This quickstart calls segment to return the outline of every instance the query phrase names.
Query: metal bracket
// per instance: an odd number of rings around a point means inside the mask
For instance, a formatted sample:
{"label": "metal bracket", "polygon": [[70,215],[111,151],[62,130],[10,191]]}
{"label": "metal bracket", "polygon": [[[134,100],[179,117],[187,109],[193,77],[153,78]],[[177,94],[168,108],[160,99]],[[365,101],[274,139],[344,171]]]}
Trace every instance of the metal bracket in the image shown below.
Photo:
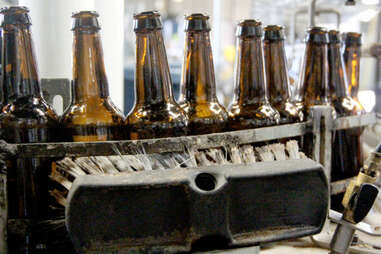
{"label": "metal bracket", "polygon": [[314,150],[312,155],[312,159],[319,162],[324,166],[326,175],[330,183],[331,169],[332,140],[333,119],[334,113],[333,108],[329,106],[312,106],[310,112],[310,119],[314,120],[312,121],[312,127]]}

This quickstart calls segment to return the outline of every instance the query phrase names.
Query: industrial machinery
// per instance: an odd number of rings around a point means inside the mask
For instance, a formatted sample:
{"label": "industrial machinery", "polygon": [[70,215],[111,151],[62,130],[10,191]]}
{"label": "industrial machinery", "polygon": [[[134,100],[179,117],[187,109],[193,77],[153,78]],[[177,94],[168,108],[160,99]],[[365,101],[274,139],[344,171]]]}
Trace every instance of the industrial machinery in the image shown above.
{"label": "industrial machinery", "polygon": [[[328,194],[344,192],[350,180],[335,182],[327,185],[330,173],[331,138],[333,130],[358,127],[377,123],[377,117],[373,113],[336,119],[332,119],[331,107],[315,106],[306,122],[240,131],[185,137],[130,141],[23,144],[1,144],[2,159],[8,156],[61,158],[129,154],[136,154],[143,148],[146,154],[177,152],[183,151],[185,147],[201,150],[223,146],[253,144],[260,142],[294,137],[312,133],[315,150],[311,158],[317,162],[304,159],[255,163],[244,165],[226,165],[197,168],[139,172],[122,176],[106,176],[100,181],[98,176],[83,176],[76,180],[70,192],[66,209],[66,224],[75,246],[80,253],[99,253],[95,250],[104,250],[108,253],[128,253],[133,250],[155,253],[162,251],[173,253],[180,251],[189,251],[191,247],[207,239],[209,246],[213,240],[223,244],[215,247],[228,248],[251,245],[315,234],[322,229],[326,218],[328,205]],[[8,221],[6,209],[6,172],[2,171],[1,180],[1,241],[2,253],[6,253],[5,232],[19,234],[28,229],[28,221]],[[359,188],[357,184],[358,194],[369,190],[368,184]],[[82,226],[91,223],[91,227]]]}

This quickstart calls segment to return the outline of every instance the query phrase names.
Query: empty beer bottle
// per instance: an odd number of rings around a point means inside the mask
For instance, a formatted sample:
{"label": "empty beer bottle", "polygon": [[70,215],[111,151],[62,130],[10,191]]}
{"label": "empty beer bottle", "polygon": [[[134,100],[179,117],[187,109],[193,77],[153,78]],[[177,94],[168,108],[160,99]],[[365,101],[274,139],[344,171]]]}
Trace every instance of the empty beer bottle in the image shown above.
{"label": "empty beer bottle", "polygon": [[226,110],[218,101],[216,94],[216,89],[214,69],[212,52],[209,34],[211,29],[208,22],[209,16],[201,14],[193,14],[185,17],[185,30],[186,34],[184,58],[181,83],[181,91],[179,103],[186,113],[189,119],[188,128],[189,134],[194,135],[220,132],[225,131],[228,117]]}
{"label": "empty beer bottle", "polygon": [[[346,73],[342,56],[340,50],[340,43],[339,32],[332,29],[329,33],[328,62],[329,62],[329,87],[331,100],[338,116],[358,115],[363,113],[362,107],[354,100],[349,96]],[[353,128],[351,129],[335,131],[332,153],[332,164],[331,177],[332,181],[341,180],[350,177],[356,176],[361,168],[363,159],[360,138],[362,130],[361,128]]]}
{"label": "empty beer bottle", "polygon": [[344,51],[343,49],[344,62],[347,76],[349,96],[350,96],[362,107],[363,107],[360,103],[358,99],[359,83],[360,65],[361,51],[361,34],[353,32],[343,33]]}
{"label": "empty beer bottle", "polygon": [[291,100],[290,95],[289,80],[287,68],[287,64],[284,46],[284,34],[283,27],[274,25],[264,27],[264,52],[265,64],[266,80],[270,104],[280,113],[280,124],[304,121],[303,120],[303,113]]}
{"label": "empty beer bottle", "polygon": [[[42,95],[34,53],[30,29],[31,23],[28,13],[28,9],[24,7],[11,7],[0,10],[4,17],[2,25],[3,32],[2,59],[2,72],[3,102],[4,106],[0,116],[1,138],[10,143],[35,143],[56,141],[58,122],[57,116],[52,108],[47,104]],[[51,161],[39,158],[31,158],[25,159],[17,158],[11,162],[11,167],[8,171],[8,216],[12,219],[41,219],[49,216],[49,198],[48,189],[50,184],[48,176],[51,169]],[[37,244],[41,247],[43,243],[28,231],[24,236],[8,234],[9,253],[43,253],[43,247],[40,252],[35,252]]]}
{"label": "empty beer bottle", "polygon": [[232,130],[248,129],[275,125],[279,123],[280,116],[276,109],[271,106],[268,101],[267,95],[261,38],[262,32],[261,22],[254,20],[243,20],[238,24],[236,33],[237,39],[237,53],[235,69],[235,81],[234,98],[229,108],[229,125]]}
{"label": "empty beer bottle", "polygon": [[[309,114],[310,107],[318,105],[332,106],[328,97],[328,33],[324,28],[318,27],[312,27],[307,30],[305,40],[306,44],[304,57],[299,80],[300,84],[300,93],[303,103],[303,109],[306,116]],[[313,139],[312,134],[307,134],[304,138],[303,151],[309,156],[311,156],[313,151]],[[332,107],[332,111],[334,114],[334,110]]]}
{"label": "empty beer bottle", "polygon": [[136,97],[134,107],[127,117],[127,121],[130,127],[130,135],[131,139],[144,139],[153,138],[170,137],[186,135],[187,119],[185,113],[174,100],[172,92],[172,84],[162,34],[162,27],[160,19],[160,13],[149,11],[134,15],[134,30],[136,34],[136,62],[135,85],[135,93]]}
{"label": "empty beer bottle", "polygon": [[324,28],[318,27],[313,27],[307,30],[305,40],[306,44],[305,53],[299,80],[301,83],[301,95],[302,95],[304,111],[308,112],[309,107],[316,105],[326,105],[331,106],[328,96],[328,32]]}
{"label": "empty beer bottle", "polygon": [[109,96],[108,84],[104,66],[103,55],[99,31],[100,27],[97,19],[98,15],[96,12],[84,11],[73,14],[74,22],[72,29],[74,33],[73,54],[73,77],[72,100],[71,104],[65,111],[61,119],[62,125],[65,129],[64,133],[66,141],[102,141],[123,139],[127,137],[127,131],[124,122],[124,117],[112,102]]}

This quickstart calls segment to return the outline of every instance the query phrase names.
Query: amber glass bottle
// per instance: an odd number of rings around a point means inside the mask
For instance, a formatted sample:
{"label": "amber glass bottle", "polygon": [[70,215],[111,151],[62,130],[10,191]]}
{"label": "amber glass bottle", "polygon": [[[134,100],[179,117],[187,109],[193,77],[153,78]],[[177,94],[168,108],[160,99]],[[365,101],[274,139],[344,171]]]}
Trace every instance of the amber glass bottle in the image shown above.
{"label": "amber glass bottle", "polygon": [[289,80],[287,68],[287,64],[284,46],[284,34],[283,27],[274,25],[264,27],[264,40],[263,42],[265,63],[266,81],[270,103],[280,114],[280,122],[281,124],[298,122],[303,121],[303,113],[291,100],[290,95]]}
{"label": "amber glass bottle", "polygon": [[361,33],[349,32],[343,34],[344,49],[343,50],[344,62],[347,76],[349,96],[350,96],[362,107],[363,107],[360,103],[358,99],[359,83],[360,65],[361,51],[361,43],[362,45],[361,37]]}
{"label": "amber glass bottle", "polygon": [[331,105],[328,96],[328,32],[324,28],[318,27],[313,27],[306,31],[306,40],[305,38],[306,45],[302,68],[299,80],[302,82],[301,87],[301,94],[303,99],[304,111],[308,112],[309,107],[316,105]]}
{"label": "amber glass bottle", "polygon": [[98,14],[94,12],[84,11],[73,14],[74,21],[73,28],[74,33],[73,56],[73,79],[72,100],[71,104],[64,113],[61,119],[62,126],[66,129],[64,132],[66,141],[100,141],[124,139],[127,138],[127,131],[124,122],[124,116],[115,106],[112,102],[109,96],[108,84],[104,66],[103,55],[99,31],[100,27],[97,20]]}
{"label": "amber glass bottle", "polygon": [[229,125],[230,129],[235,130],[263,127],[275,125],[279,123],[280,117],[279,112],[270,105],[268,101],[265,79],[265,74],[263,61],[262,42],[261,43],[262,31],[261,22],[254,20],[242,20],[237,27],[237,53],[235,71],[235,81],[234,98],[229,108]]}
{"label": "amber glass bottle", "polygon": [[[2,80],[4,100],[4,107],[0,115],[1,138],[10,143],[35,143],[56,141],[57,134],[58,120],[54,111],[46,102],[42,96],[34,53],[30,29],[31,24],[27,7],[11,7],[0,10],[4,17],[2,25],[3,30],[2,63]],[[8,171],[8,216],[12,219],[42,219],[50,215],[49,208],[49,198],[48,189],[50,184],[48,176],[51,169],[51,161],[39,158],[17,159],[11,162],[11,167]],[[9,253],[34,253],[35,246],[42,243],[29,232],[23,237],[8,234]]]}
{"label": "amber glass bottle", "polygon": [[136,62],[135,85],[135,92],[136,98],[134,107],[127,117],[127,121],[130,127],[130,139],[143,139],[169,137],[182,136],[187,134],[187,118],[184,112],[174,100],[172,90],[172,83],[162,35],[162,27],[160,19],[160,13],[150,11],[148,12],[143,12],[134,16],[134,28],[136,35]]}
{"label": "amber glass bottle", "polygon": [[[320,105],[332,106],[329,100],[328,95],[328,33],[324,28],[318,27],[313,27],[307,30],[305,40],[306,44],[305,53],[299,80],[300,84],[300,94],[302,99],[305,116],[309,115],[309,110],[311,106]],[[312,134],[308,134],[304,137],[303,150],[308,156],[312,156],[313,148]]]}
{"label": "amber glass bottle", "polygon": [[[338,116],[358,115],[363,113],[362,107],[354,100],[349,96],[348,91],[347,79],[342,56],[340,50],[340,43],[339,32],[332,29],[329,33],[328,61],[329,63],[329,87],[331,100]],[[332,181],[340,180],[357,175],[363,163],[362,152],[360,138],[362,132],[362,128],[352,128],[354,129],[340,130],[336,131],[334,135],[334,140],[332,152],[332,164],[331,177]]]}
{"label": "amber glass bottle", "polygon": [[212,52],[209,34],[211,29],[208,21],[209,17],[202,14],[193,14],[185,17],[185,31],[186,33],[184,59],[181,83],[181,91],[179,103],[186,113],[189,119],[188,128],[190,135],[195,135],[220,132],[225,131],[228,117],[226,110],[218,101],[216,94],[216,89],[214,69]]}

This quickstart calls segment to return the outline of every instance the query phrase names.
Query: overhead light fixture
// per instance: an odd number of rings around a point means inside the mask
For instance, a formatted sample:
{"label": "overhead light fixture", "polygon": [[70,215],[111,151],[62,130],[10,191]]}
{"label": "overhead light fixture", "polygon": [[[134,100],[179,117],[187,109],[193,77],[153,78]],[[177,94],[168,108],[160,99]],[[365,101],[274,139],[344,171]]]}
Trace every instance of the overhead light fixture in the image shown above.
{"label": "overhead light fixture", "polygon": [[379,4],[379,0],[362,0],[362,2],[361,0],[362,4],[367,5],[375,5]]}
{"label": "overhead light fixture", "polygon": [[358,14],[358,19],[363,22],[368,22],[372,20],[378,13],[378,11],[373,9],[368,9],[363,11]]}

